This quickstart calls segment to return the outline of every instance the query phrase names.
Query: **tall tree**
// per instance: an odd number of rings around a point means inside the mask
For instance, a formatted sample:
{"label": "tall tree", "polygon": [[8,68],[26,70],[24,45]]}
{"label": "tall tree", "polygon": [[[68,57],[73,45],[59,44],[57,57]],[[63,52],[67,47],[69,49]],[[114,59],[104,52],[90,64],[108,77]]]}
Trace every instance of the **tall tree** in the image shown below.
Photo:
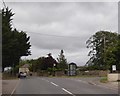
{"label": "tall tree", "polygon": [[30,37],[28,37],[26,33],[22,31],[20,33],[17,29],[13,29],[12,27],[12,23],[11,23],[13,19],[12,18],[13,14],[14,15],[11,10],[10,8],[9,10],[8,6],[6,9],[2,9],[2,71],[4,71],[4,68],[9,66],[14,67],[19,64],[19,59],[20,61],[21,56],[26,56],[30,55],[30,51],[29,50],[31,46],[29,41]]}
{"label": "tall tree", "polygon": [[87,48],[90,48],[91,49],[88,55],[89,57],[90,55],[90,58],[88,62],[87,63],[88,66],[92,66],[95,69],[102,69],[107,70],[105,69],[110,69],[112,64],[116,64],[116,60],[114,52],[116,50],[117,42],[118,42],[117,35],[118,37],[117,33],[114,33],[106,31],[100,31],[96,33],[89,38],[86,43],[87,44]]}
{"label": "tall tree", "polygon": [[11,58],[10,57],[11,53],[9,52],[10,48],[9,49],[10,45],[9,44],[12,38],[12,33],[11,35],[12,31],[11,33],[12,28],[11,25],[12,18],[10,18],[14,15],[11,11],[11,9],[10,11],[7,7],[6,9],[2,9],[2,63],[3,61],[2,65],[2,69],[4,72],[4,67],[11,65]]}
{"label": "tall tree", "polygon": [[[44,63],[44,70],[47,70],[45,69],[56,67],[57,66],[57,62],[53,57],[51,54],[52,53],[49,53],[47,58],[45,58]],[[55,66],[54,65],[55,63]]]}
{"label": "tall tree", "polygon": [[[29,63],[33,65],[31,67],[32,71],[37,72],[39,70],[46,70],[50,68],[52,69],[52,68],[57,66],[57,61],[53,58],[51,54],[49,52],[48,57],[40,57],[37,59],[35,59],[29,60]],[[56,64],[56,66],[53,65]]]}
{"label": "tall tree", "polygon": [[64,52],[62,49],[59,56],[58,54],[59,57],[57,58],[58,62],[58,68],[60,68],[62,70],[66,69],[68,67],[67,60],[65,57]]}
{"label": "tall tree", "polygon": [[118,34],[118,43],[115,51],[114,52],[116,59],[117,70],[120,72],[120,34]]}

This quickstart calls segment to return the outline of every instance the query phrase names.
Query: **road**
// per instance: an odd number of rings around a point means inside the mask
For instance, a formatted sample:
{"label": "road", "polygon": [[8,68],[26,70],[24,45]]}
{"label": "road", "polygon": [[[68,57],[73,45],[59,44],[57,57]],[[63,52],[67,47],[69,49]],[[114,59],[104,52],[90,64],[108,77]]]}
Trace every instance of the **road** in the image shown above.
{"label": "road", "polygon": [[[93,85],[85,81],[78,79],[64,78],[60,78],[54,77],[56,78],[40,77],[29,77],[31,78],[21,79],[19,80],[19,84],[18,84],[14,93],[15,94],[68,94],[72,96],[76,96],[76,94],[117,94],[118,93],[117,90],[114,90],[100,86]],[[110,96],[110,95],[104,95],[106,96]],[[112,96],[114,95],[111,95]]]}

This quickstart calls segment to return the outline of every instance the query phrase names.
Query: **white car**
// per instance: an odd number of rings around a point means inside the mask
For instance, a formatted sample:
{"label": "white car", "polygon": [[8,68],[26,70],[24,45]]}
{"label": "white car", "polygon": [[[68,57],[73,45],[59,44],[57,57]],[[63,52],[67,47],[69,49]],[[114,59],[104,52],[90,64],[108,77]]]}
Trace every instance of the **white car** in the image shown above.
{"label": "white car", "polygon": [[21,77],[24,77],[24,79],[27,75],[27,73],[23,72],[25,73],[21,72],[19,74],[21,79]]}

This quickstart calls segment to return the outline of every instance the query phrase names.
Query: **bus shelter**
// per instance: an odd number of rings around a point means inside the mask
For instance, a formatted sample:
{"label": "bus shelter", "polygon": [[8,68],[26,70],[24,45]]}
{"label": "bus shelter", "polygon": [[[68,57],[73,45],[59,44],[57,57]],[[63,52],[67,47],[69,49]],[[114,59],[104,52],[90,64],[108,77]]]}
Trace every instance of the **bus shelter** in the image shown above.
{"label": "bus shelter", "polygon": [[73,76],[77,75],[76,68],[77,70],[77,65],[75,63],[71,63],[69,64],[68,65],[68,76]]}

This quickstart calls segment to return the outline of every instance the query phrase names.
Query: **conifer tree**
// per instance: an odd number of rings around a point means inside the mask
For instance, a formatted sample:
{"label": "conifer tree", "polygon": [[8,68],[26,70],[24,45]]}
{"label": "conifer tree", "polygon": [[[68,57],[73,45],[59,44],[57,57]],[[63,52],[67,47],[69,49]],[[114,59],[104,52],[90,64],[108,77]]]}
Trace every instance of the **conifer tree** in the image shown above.
{"label": "conifer tree", "polygon": [[57,58],[58,62],[58,68],[60,68],[62,70],[66,69],[68,67],[67,60],[65,57],[64,52],[62,49],[59,56],[58,54],[59,57]]}
{"label": "conifer tree", "polygon": [[9,10],[8,6],[6,9],[2,9],[2,71],[4,71],[4,68],[7,67],[13,67],[13,68],[20,63],[19,62],[19,61],[22,56],[26,56],[30,55],[30,50],[29,50],[31,46],[29,41],[30,37],[28,36],[27,35],[24,31],[19,32],[16,28],[12,28],[12,23],[11,23],[13,19],[14,18],[12,18],[14,14],[10,8]]}

